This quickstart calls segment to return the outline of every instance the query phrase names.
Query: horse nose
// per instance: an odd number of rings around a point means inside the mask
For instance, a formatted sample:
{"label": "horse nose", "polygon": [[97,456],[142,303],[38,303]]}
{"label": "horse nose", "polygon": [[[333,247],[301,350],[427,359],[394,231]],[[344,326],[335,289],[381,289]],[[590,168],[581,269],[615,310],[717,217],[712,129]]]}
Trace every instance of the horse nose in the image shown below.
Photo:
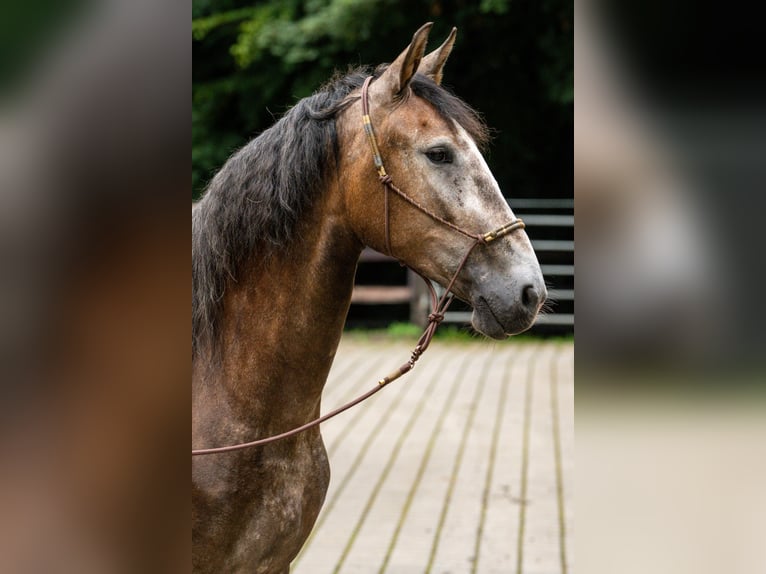
{"label": "horse nose", "polygon": [[539,288],[532,284],[528,284],[523,287],[521,300],[523,305],[529,310],[536,311],[544,301],[546,296],[544,288]]}

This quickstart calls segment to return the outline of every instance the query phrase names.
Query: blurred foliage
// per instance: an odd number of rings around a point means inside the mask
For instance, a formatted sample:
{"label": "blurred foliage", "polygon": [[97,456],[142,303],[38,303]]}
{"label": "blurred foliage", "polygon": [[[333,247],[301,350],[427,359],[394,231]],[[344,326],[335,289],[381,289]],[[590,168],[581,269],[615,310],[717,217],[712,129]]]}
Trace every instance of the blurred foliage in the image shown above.
{"label": "blurred foliage", "polygon": [[429,49],[436,47],[456,25],[459,38],[445,73],[444,84],[482,113],[496,134],[487,159],[505,194],[510,197],[568,197],[572,194],[573,98],[573,5],[562,0],[515,1],[505,0],[303,0],[271,0],[252,3],[239,0],[193,0],[192,47],[193,51],[192,172],[193,193],[198,197],[209,179],[233,151],[268,127],[298,100],[311,94],[336,71],[357,65],[390,62],[407,45],[416,29],[428,20],[434,22]]}

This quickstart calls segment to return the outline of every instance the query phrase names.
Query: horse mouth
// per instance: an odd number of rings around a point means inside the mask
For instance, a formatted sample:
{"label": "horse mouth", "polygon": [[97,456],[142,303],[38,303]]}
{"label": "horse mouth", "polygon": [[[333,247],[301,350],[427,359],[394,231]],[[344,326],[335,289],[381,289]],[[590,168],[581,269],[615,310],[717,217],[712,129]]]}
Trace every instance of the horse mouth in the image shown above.
{"label": "horse mouth", "polygon": [[507,338],[509,336],[521,333],[531,327],[534,321],[536,314],[529,314],[520,310],[509,310],[506,317],[494,311],[490,304],[484,297],[480,296],[475,302],[471,320],[472,327],[477,331],[482,334],[493,339],[500,340]]}

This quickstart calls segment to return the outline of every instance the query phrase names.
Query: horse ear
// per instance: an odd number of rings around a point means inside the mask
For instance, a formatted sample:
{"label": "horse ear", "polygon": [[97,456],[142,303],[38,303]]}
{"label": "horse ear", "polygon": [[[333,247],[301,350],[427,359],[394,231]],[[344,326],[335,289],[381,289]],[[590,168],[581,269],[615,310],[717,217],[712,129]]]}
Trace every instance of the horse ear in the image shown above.
{"label": "horse ear", "polygon": [[442,78],[442,69],[452,50],[456,38],[457,28],[453,27],[449,35],[443,44],[423,58],[420,68],[421,73],[427,75],[437,84],[441,84]]}
{"label": "horse ear", "polygon": [[430,22],[425,24],[415,32],[409,45],[383,73],[374,85],[381,87],[387,91],[387,95],[396,95],[406,89],[419,66],[424,55],[428,36],[432,23]]}

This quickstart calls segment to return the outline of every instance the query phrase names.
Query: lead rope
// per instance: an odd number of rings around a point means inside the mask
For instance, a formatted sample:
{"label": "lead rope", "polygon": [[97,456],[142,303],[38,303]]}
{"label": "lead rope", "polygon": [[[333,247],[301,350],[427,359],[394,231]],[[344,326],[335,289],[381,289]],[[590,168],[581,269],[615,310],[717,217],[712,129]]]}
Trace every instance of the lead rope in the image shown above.
{"label": "lead rope", "polygon": [[409,196],[393,184],[391,177],[387,174],[379,150],[369,114],[368,89],[372,79],[371,75],[365,81],[362,87],[361,94],[364,128],[367,135],[380,181],[384,188],[384,221],[385,244],[388,255],[393,256],[390,241],[389,191],[393,192],[410,204],[436,221],[472,239],[472,243],[457,267],[442,296],[439,298],[432,282],[420,273],[415,271],[424,280],[429,292],[432,310],[428,317],[428,323],[412,352],[409,360],[380,380],[377,385],[359,397],[324,415],[303,425],[282,433],[254,441],[221,447],[191,450],[192,456],[196,456],[229,452],[260,446],[293,436],[316,426],[361,403],[395,380],[412,370],[419,359],[429,346],[454,297],[451,291],[459,275],[476,246],[480,244],[485,245],[518,229],[522,229],[526,226],[520,218],[494,231],[484,234],[472,234],[437,215]]}

